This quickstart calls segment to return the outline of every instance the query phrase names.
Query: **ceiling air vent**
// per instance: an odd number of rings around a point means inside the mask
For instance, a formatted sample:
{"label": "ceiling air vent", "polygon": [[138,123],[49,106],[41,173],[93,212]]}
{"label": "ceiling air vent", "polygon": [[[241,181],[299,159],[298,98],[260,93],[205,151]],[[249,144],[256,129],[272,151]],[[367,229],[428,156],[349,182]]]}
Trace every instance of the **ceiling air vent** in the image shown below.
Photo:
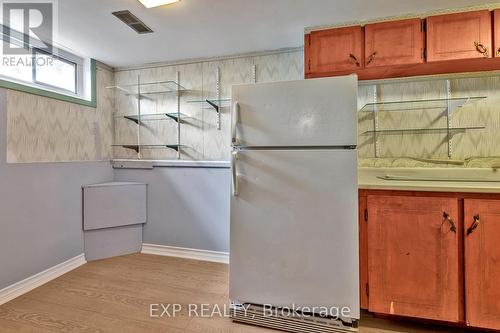
{"label": "ceiling air vent", "polygon": [[115,16],[135,31],[140,34],[152,33],[154,31],[150,28],[128,10],[122,10],[124,11],[119,11],[111,13]]}

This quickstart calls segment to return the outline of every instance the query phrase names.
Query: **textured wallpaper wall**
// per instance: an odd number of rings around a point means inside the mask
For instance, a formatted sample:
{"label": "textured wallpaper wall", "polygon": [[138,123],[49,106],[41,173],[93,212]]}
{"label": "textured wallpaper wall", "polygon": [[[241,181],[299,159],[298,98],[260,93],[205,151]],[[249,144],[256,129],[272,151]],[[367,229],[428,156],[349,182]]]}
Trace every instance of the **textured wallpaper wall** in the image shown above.
{"label": "textured wallpaper wall", "polygon": [[[451,115],[451,128],[486,127],[482,129],[469,129],[452,132],[452,149],[450,159],[448,155],[448,140],[446,131],[423,132],[419,131],[386,133],[378,136],[379,158],[375,158],[374,135],[366,132],[374,129],[373,112],[359,112],[359,153],[361,166],[402,167],[446,166],[460,166],[459,164],[431,163],[424,159],[463,161],[463,166],[486,167],[500,163],[500,75],[460,78],[449,79],[451,98],[472,97],[487,97],[479,101],[470,101],[462,107],[456,109]],[[414,110],[404,108],[400,111],[379,112],[379,129],[447,128],[446,107],[436,107],[423,104]],[[414,82],[383,84],[377,84],[376,92],[378,101],[396,101],[442,99],[447,97],[447,84],[445,79]],[[359,90],[359,108],[372,101],[375,92],[373,84],[369,86],[361,86]]]}
{"label": "textured wallpaper wall", "polygon": [[[190,91],[181,94],[181,113],[188,115],[181,127],[181,144],[188,146],[182,150],[181,158],[187,160],[228,160],[230,151],[230,103],[223,104],[221,119],[221,130],[217,130],[216,112],[203,104],[188,103],[188,101],[217,98],[217,71],[219,71],[221,98],[231,98],[231,85],[247,83],[303,79],[303,51],[298,51],[203,62],[181,65],[157,67],[139,70],[119,71],[115,73],[115,82],[119,85],[136,83],[139,74],[142,82],[176,80],[178,71],[180,75],[180,84]],[[135,144],[137,140],[137,125],[119,115],[137,114],[137,98],[116,92],[115,144]],[[169,118],[165,120],[145,122],[141,129],[141,144],[168,144],[177,142],[177,123]],[[164,94],[156,96],[150,95],[141,103],[141,113],[177,112],[177,102],[175,94]],[[176,152],[168,149],[142,150],[142,159],[176,159]],[[117,147],[114,151],[114,158],[138,158],[134,150]]]}
{"label": "textured wallpaper wall", "polygon": [[[361,166],[400,167],[425,167],[462,166],[456,163],[442,163],[441,160],[464,161],[463,166],[488,167],[499,162],[496,157],[500,155],[500,75],[484,76],[450,79],[451,97],[469,97],[480,96],[488,98],[478,102],[471,102],[453,112],[451,127],[485,127],[485,129],[457,131],[453,132],[452,143],[452,156],[448,158],[448,147],[447,132],[441,131],[424,133],[418,132],[398,132],[378,135],[379,155],[375,157],[374,135],[366,132],[373,129],[373,112],[359,112],[359,154]],[[182,159],[219,160],[228,160],[229,149],[230,121],[229,105],[222,110],[222,131],[216,129],[215,111],[186,101],[216,97],[216,71],[220,71],[222,97],[230,97],[232,84],[254,82],[253,67],[256,71],[255,82],[303,79],[303,54],[301,50],[273,55],[249,57],[218,61],[117,72],[115,78],[117,84],[135,83],[139,74],[142,81],[175,80],[177,71],[180,71],[180,83],[191,91],[181,96],[181,112],[189,115],[181,130],[181,143],[189,146],[182,152]],[[377,101],[393,101],[439,99],[447,98],[447,84],[445,78],[423,81],[396,81],[376,85]],[[447,127],[446,107],[428,108],[423,105],[421,109],[379,113],[379,129],[406,129]],[[147,122],[142,128],[141,144],[176,143],[177,127],[173,120]],[[135,144],[137,138],[137,125],[121,117],[115,117],[115,143]],[[143,101],[142,113],[175,112],[177,104],[174,94]],[[137,99],[119,93],[116,97],[117,115],[137,113]],[[176,159],[176,151],[162,149],[158,150],[144,150],[142,158],[150,159]],[[359,89],[359,109],[374,99],[375,85],[361,85]],[[137,154],[130,149],[114,148],[114,156],[121,158],[136,158]],[[428,160],[440,160],[436,163]]]}
{"label": "textured wallpaper wall", "polygon": [[97,67],[97,108],[92,108],[39,96],[11,90],[7,90],[7,163],[90,161],[108,160],[113,156],[111,151],[113,127],[112,117],[114,98],[112,92],[103,87],[113,84],[113,73],[103,68]]}
{"label": "textured wallpaper wall", "polygon": [[[221,114],[221,130],[217,129],[216,112],[205,104],[187,103],[193,100],[217,98],[217,73],[219,73],[221,98],[230,98],[232,84],[303,79],[303,51],[295,50],[262,55],[254,55],[229,59],[110,72],[98,66],[97,79],[97,110],[77,105],[9,90],[7,94],[7,159],[9,163],[107,160],[111,158],[138,158],[134,150],[111,146],[115,144],[135,144],[137,140],[137,125],[123,116],[137,113],[137,96],[121,94],[105,87],[115,84],[136,84],[139,74],[143,82],[176,80],[179,72],[180,83],[188,90],[180,96],[180,111],[187,116],[181,126],[181,144],[186,145],[180,157],[185,160],[225,160],[229,159],[230,123],[230,103],[225,103]],[[481,101],[468,103],[454,112],[451,125],[455,127],[484,126],[484,129],[457,131],[453,134],[451,160],[463,161],[463,165],[455,163],[436,163],[427,160],[448,160],[448,144],[446,132],[397,132],[378,136],[379,158],[375,157],[374,135],[366,132],[373,129],[373,112],[359,112],[359,146],[360,166],[399,167],[455,167],[459,166],[488,167],[500,164],[500,74],[449,79],[452,97],[488,97]],[[394,101],[445,98],[447,94],[446,79],[435,79],[426,81],[400,81],[376,84],[377,101]],[[446,127],[445,108],[421,109],[379,113],[379,129],[387,129]],[[166,117],[164,120],[143,122],[140,140],[142,144],[177,144],[177,122]],[[175,94],[148,95],[141,103],[141,113],[177,112],[177,98]],[[142,159],[177,159],[176,151],[164,148],[142,150]],[[375,85],[361,85],[359,89],[359,109],[374,99]]]}

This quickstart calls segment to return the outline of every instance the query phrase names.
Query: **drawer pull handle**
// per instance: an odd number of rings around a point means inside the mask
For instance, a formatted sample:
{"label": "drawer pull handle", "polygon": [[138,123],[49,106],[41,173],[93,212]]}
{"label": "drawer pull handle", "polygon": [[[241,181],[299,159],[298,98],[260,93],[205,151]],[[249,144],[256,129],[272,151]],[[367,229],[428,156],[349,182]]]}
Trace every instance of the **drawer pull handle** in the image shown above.
{"label": "drawer pull handle", "polygon": [[479,226],[480,222],[480,218],[479,214],[473,217],[474,220],[472,225],[467,229],[467,236],[468,236],[473,233],[478,226]]}
{"label": "drawer pull handle", "polygon": [[350,59],[355,63],[357,67],[360,67],[361,66],[360,63],[355,55],[351,53],[349,56]]}
{"label": "drawer pull handle", "polygon": [[371,64],[375,59],[375,57],[377,54],[376,50],[375,52],[374,52],[368,57],[367,61],[367,65]]}
{"label": "drawer pull handle", "polygon": [[484,55],[484,57],[489,57],[489,55],[488,48],[482,44],[478,42],[474,42],[475,47],[478,52]]}
{"label": "drawer pull handle", "polygon": [[451,219],[449,214],[446,212],[444,212],[443,215],[443,225],[446,221],[447,222],[450,224],[450,231],[454,233],[458,232],[455,224],[453,220],[454,219]]}

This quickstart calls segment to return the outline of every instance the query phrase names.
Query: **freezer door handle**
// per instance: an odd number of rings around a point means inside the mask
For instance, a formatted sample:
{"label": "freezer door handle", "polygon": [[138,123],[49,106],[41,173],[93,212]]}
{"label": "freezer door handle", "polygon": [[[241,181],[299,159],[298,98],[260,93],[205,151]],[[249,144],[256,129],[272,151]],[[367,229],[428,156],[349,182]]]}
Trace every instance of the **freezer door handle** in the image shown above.
{"label": "freezer door handle", "polygon": [[238,153],[237,151],[233,151],[231,154],[231,160],[232,180],[232,188],[233,196],[238,196],[238,185],[237,166]]}
{"label": "freezer door handle", "polygon": [[231,141],[232,145],[237,145],[238,143],[237,136],[236,136],[238,119],[239,115],[240,108],[239,104],[236,100],[233,105],[231,117],[231,129],[232,137]]}

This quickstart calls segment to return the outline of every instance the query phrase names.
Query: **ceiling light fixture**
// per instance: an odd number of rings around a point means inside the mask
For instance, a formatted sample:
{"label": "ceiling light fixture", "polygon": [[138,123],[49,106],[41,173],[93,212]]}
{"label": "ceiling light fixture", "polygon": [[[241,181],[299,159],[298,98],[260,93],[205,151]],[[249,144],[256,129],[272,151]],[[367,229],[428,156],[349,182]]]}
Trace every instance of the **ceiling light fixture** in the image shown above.
{"label": "ceiling light fixture", "polygon": [[151,8],[166,5],[178,2],[181,0],[138,0],[147,8]]}

